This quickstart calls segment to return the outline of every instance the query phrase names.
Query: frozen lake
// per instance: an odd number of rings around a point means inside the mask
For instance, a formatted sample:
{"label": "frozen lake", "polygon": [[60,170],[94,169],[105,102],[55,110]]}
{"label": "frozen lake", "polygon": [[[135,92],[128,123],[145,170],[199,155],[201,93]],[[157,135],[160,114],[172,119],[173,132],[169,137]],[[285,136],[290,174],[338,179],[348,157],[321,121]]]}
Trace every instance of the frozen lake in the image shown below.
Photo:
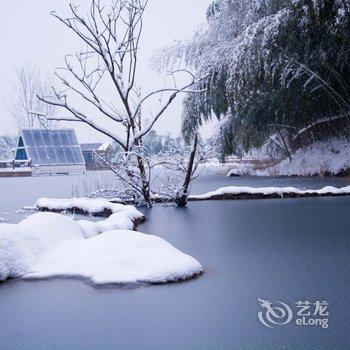
{"label": "frozen lake", "polygon": [[[130,290],[110,289],[96,289],[80,281],[70,280],[55,280],[34,282],[12,281],[0,285],[0,349],[242,349],[345,349],[350,344],[349,325],[350,284],[349,279],[350,249],[350,197],[315,198],[209,202],[191,203],[188,208],[158,207],[145,211],[148,221],[139,228],[143,232],[157,234],[200,261],[206,272],[200,278],[184,283],[144,287]],[[0,216],[10,222],[18,222],[26,213],[13,213],[24,206],[33,204],[39,196],[62,197],[71,195],[72,187],[84,181],[81,176],[55,177],[0,179]],[[299,300],[324,300],[329,302],[329,329],[291,324],[269,329],[259,323],[257,314],[261,309],[257,298],[284,302],[291,306]],[[230,185],[269,186],[294,186],[302,188],[315,188],[331,185],[339,187],[349,185],[349,180],[342,178],[292,179],[248,178],[229,178],[210,175],[203,177],[194,184],[193,193],[199,193]]]}

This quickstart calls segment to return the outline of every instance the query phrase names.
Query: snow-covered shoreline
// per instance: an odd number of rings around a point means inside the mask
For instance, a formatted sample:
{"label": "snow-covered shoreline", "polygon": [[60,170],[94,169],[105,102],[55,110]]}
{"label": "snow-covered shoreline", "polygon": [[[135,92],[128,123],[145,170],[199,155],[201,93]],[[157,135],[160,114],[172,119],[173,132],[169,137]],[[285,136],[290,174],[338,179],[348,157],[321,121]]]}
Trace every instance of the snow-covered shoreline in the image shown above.
{"label": "snow-covered shoreline", "polygon": [[235,199],[248,199],[271,198],[291,198],[302,197],[325,196],[339,196],[350,195],[350,186],[340,188],[336,188],[332,186],[327,186],[318,190],[301,190],[294,187],[260,187],[256,188],[252,187],[244,187],[228,186],[200,195],[191,195],[189,198],[190,201]]}
{"label": "snow-covered shoreline", "polygon": [[38,279],[58,277],[85,279],[97,285],[104,285],[111,284],[122,285],[146,283],[165,283],[183,280],[195,277],[202,273],[203,269],[199,262],[190,256],[183,253],[160,237],[130,230],[133,223],[127,215],[130,209],[113,213],[107,220],[96,222],[90,222],[85,220],[75,221],[71,217],[55,213],[40,212],[30,216],[18,224],[0,224],[0,282],[11,278]]}

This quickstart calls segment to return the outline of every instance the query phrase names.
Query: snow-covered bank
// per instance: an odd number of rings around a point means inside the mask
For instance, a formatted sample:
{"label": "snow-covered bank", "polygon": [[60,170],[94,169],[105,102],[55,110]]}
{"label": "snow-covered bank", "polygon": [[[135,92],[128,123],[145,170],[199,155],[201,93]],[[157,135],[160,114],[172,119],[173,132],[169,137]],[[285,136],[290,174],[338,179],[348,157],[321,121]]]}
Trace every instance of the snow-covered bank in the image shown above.
{"label": "snow-covered bank", "polygon": [[304,176],[327,175],[337,175],[346,172],[350,167],[350,143],[344,138],[331,138],[324,141],[318,141],[307,147],[299,149],[292,156],[292,160],[291,162],[287,159],[273,167],[264,170],[261,174],[257,171],[257,175],[270,175],[291,176],[295,175]]}
{"label": "snow-covered bank", "polygon": [[125,227],[116,231],[115,226],[122,228],[122,220],[117,219],[121,212],[106,220],[98,223],[76,222],[71,218],[60,214],[50,213],[39,213],[32,215],[18,224],[0,224],[0,280],[18,277],[36,279],[52,277],[64,277],[83,278],[99,284],[162,283],[186,279],[196,276],[202,272],[202,268],[199,262],[193,258],[181,252],[164,240],[158,237],[129,230]]}
{"label": "snow-covered bank", "polygon": [[193,195],[189,197],[190,201],[210,200],[233,199],[248,199],[271,198],[289,198],[302,197],[325,196],[339,196],[350,195],[350,185],[342,188],[336,188],[331,186],[327,186],[318,190],[301,190],[294,187],[261,187],[257,188],[249,187],[244,187],[228,186],[200,195]]}

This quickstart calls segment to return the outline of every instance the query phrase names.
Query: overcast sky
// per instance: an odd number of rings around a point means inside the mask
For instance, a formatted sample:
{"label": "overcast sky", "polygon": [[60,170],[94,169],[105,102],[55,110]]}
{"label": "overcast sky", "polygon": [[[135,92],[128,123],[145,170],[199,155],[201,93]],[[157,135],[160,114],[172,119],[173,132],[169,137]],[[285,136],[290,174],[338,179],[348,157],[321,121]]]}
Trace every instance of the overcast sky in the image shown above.
{"label": "overcast sky", "polygon": [[[61,14],[67,13],[68,0],[18,0],[16,1],[3,1],[1,5],[0,18],[0,31],[5,34],[3,38],[0,69],[1,82],[0,87],[0,134],[15,134],[15,126],[9,115],[6,104],[11,94],[16,77],[16,69],[29,64],[38,65],[43,74],[52,74],[55,68],[62,65],[65,54],[74,53],[80,48],[79,44],[72,33],[50,15],[50,11],[54,10]],[[149,5],[146,12],[141,48],[139,85],[142,81],[144,92],[156,86],[162,87],[164,82],[161,76],[157,76],[149,66],[149,61],[156,50],[172,43],[177,39],[184,40],[191,37],[195,29],[205,22],[205,12],[210,0],[149,0]],[[167,132],[178,134],[180,130],[181,111],[182,107],[181,99],[178,99],[157,124],[156,130],[163,134]],[[105,139],[88,128],[74,124],[81,142],[104,140]],[[211,127],[209,125],[203,132],[203,136],[209,136]],[[77,0],[73,3],[88,3],[90,0]]]}

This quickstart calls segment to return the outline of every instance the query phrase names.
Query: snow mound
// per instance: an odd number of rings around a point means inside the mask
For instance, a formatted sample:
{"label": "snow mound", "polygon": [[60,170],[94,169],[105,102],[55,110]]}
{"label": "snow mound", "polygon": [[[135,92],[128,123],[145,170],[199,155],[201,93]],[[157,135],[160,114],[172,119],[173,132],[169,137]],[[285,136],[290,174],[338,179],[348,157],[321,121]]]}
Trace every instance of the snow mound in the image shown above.
{"label": "snow mound", "polygon": [[17,277],[26,273],[32,265],[39,261],[42,256],[48,251],[68,240],[81,239],[84,237],[80,226],[74,222],[71,218],[61,215],[50,213],[37,213],[20,222],[19,224],[0,224],[0,280]]}
{"label": "snow mound", "polygon": [[77,221],[84,233],[85,238],[89,238],[100,234],[107,231],[118,230],[133,230],[134,226],[134,216],[128,211],[121,211],[121,212],[113,214],[107,219],[103,221],[95,222],[90,221],[86,220],[81,220]]}
{"label": "snow mound", "polygon": [[126,221],[127,214],[122,212],[113,215],[107,220],[95,223],[84,221],[76,222],[71,218],[60,214],[50,213],[38,213],[31,216],[16,225],[8,224],[0,224],[0,280],[18,277],[37,279],[52,277],[71,277],[88,279],[96,284],[163,283],[180,280],[195,276],[202,272],[202,267],[198,261],[178,250],[161,238],[125,229],[114,230],[130,223]]}
{"label": "snow mound", "polygon": [[336,188],[332,186],[327,186],[321,189],[317,190],[301,190],[294,187],[261,187],[257,188],[251,187],[244,187],[228,186],[200,195],[193,195],[188,198],[195,200],[203,200],[208,199],[219,196],[228,195],[238,195],[242,194],[257,195],[267,195],[265,196],[278,195],[282,196],[285,194],[308,195],[339,195],[350,194],[350,186],[340,188]]}
{"label": "snow mound", "polygon": [[200,273],[202,269],[199,263],[193,258],[180,252],[162,238],[128,230],[120,230],[116,231],[109,231],[81,242],[67,242],[50,253],[38,264],[32,267],[30,271],[24,278],[43,278],[60,276],[81,277],[91,280],[95,284],[101,285],[115,283],[124,284],[143,283],[162,283],[189,278]]}
{"label": "snow mound", "polygon": [[112,203],[105,199],[76,198],[68,199],[59,199],[41,198],[36,203],[36,207],[45,211],[73,211],[78,210],[93,215],[109,212],[112,213],[106,220],[102,221],[94,222],[87,220],[79,220],[77,223],[82,231],[86,239],[100,234],[107,231],[116,230],[133,230],[136,224],[141,221],[145,220],[145,216],[133,206],[116,203]]}
{"label": "snow mound", "polygon": [[36,202],[36,206],[39,210],[60,212],[65,211],[78,211],[91,215],[107,215],[110,217],[106,220],[95,223],[87,220],[81,220],[77,222],[83,230],[86,237],[87,238],[94,236],[106,231],[120,229],[133,230],[138,223],[145,220],[145,216],[133,206],[116,203],[112,203],[105,199],[74,198],[70,199],[59,199],[41,198]]}

